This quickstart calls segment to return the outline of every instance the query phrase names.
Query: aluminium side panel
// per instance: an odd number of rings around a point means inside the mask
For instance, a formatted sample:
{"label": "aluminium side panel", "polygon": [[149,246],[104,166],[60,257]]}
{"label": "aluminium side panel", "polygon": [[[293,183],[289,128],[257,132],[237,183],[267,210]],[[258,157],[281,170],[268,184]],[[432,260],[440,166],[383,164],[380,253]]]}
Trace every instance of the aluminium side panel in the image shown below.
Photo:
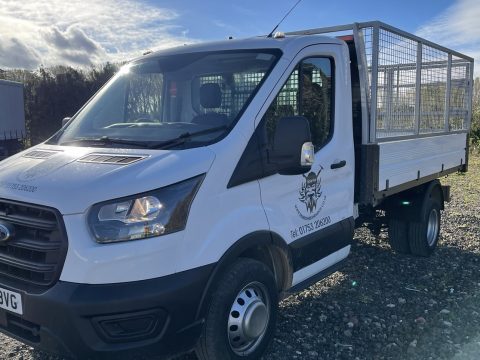
{"label": "aluminium side panel", "polygon": [[25,121],[24,104],[23,85],[19,83],[0,80],[0,141],[6,140],[21,139],[25,136]]}
{"label": "aluminium side panel", "polygon": [[379,191],[386,191],[397,186],[419,180],[435,174],[447,174],[450,170],[455,169],[465,164],[466,158],[466,141],[467,133],[462,133],[416,138],[379,143]]}

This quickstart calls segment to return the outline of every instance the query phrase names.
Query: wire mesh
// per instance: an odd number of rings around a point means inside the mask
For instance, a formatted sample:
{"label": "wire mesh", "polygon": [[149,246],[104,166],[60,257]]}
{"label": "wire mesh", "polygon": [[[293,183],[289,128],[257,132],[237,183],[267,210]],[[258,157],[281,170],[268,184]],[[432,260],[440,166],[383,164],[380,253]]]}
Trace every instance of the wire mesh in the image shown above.
{"label": "wire mesh", "polygon": [[471,76],[471,63],[453,55],[452,59],[451,78],[451,85],[449,113],[449,130],[452,131],[468,129],[469,123],[469,114],[468,110],[469,106],[469,102],[468,97],[471,96],[469,89],[470,89],[468,81]]}
{"label": "wire mesh", "polygon": [[200,77],[200,85],[211,83],[215,83],[219,85],[221,92],[221,99],[222,99],[220,107],[215,109],[205,109],[200,104],[200,107],[203,112],[212,111],[223,114],[229,116],[232,114],[232,101],[231,90],[226,84],[222,75],[210,75],[208,76],[204,76]]}
{"label": "wire mesh", "polygon": [[234,74],[234,85],[235,83],[233,94],[233,105],[235,113],[241,110],[241,109],[247,101],[250,96],[255,89],[264,77],[266,73],[260,72],[262,73],[244,73]]}
{"label": "wire mesh", "polygon": [[448,56],[446,52],[427,46],[422,46],[421,88],[420,89],[421,93],[419,134],[424,134],[440,132],[444,132],[446,128],[445,119],[445,105],[447,90]]}
{"label": "wire mesh", "polygon": [[[365,55],[368,68],[370,71],[368,71],[368,77],[367,75],[368,84],[371,84],[372,80],[372,74],[371,69],[372,65],[373,53],[373,27],[368,27],[363,29],[362,28],[362,33],[364,41],[365,51]],[[368,90],[368,99],[371,99],[372,94],[371,91],[372,89],[369,85]]]}
{"label": "wire mesh", "polygon": [[[469,102],[471,70],[472,66],[471,61],[452,55],[451,68],[449,72],[449,53],[441,49],[421,43],[415,38],[380,27],[369,26],[362,29],[369,79],[368,103],[371,107],[370,114],[376,114],[375,119],[371,119],[375,131],[374,135],[375,139],[431,134],[467,130],[469,125]],[[372,79],[376,79],[376,89],[373,90]],[[378,43],[373,34],[378,30]],[[376,59],[378,64],[376,70],[374,64]]]}
{"label": "wire mesh", "polygon": [[230,116],[237,114],[243,107],[255,89],[265,76],[265,72],[245,72],[241,73],[236,73],[232,74],[234,82],[228,81],[228,78],[221,75],[209,75],[200,77],[200,85],[208,83],[215,83],[219,85],[222,99],[220,107],[215,109],[204,109],[200,104],[200,107],[203,112],[212,111]]}
{"label": "wire mesh", "polygon": [[382,29],[379,30],[379,37],[378,52],[374,55],[378,57],[377,92],[377,99],[376,104],[377,108],[376,131],[377,138],[394,136],[413,135],[415,130],[416,71],[417,49],[417,45],[415,41]]}
{"label": "wire mesh", "polygon": [[297,92],[298,94],[299,85],[298,70],[294,70],[294,71],[290,76],[286,83],[282,88],[277,97],[276,101],[277,101],[276,105],[280,107],[287,108],[291,109],[290,113],[293,115],[293,113],[297,114],[298,105]]}
{"label": "wire mesh", "polygon": [[292,32],[287,35],[335,34],[342,35],[353,30],[360,75],[362,94],[362,141],[366,143],[399,138],[422,136],[468,130],[470,126],[472,101],[473,71],[473,59],[461,54],[378,21],[358,23]]}

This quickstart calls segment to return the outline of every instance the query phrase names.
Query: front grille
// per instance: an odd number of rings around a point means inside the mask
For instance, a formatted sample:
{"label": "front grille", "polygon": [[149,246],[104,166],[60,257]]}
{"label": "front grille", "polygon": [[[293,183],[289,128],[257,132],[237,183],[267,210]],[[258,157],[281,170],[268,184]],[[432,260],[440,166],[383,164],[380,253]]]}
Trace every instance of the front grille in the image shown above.
{"label": "front grille", "polygon": [[5,242],[0,242],[0,283],[2,279],[10,282],[14,280],[17,288],[22,288],[22,284],[29,286],[33,285],[47,288],[51,286],[58,280],[65,259],[68,243],[61,216],[55,209],[0,199],[0,223],[14,225],[15,231],[13,238]]}

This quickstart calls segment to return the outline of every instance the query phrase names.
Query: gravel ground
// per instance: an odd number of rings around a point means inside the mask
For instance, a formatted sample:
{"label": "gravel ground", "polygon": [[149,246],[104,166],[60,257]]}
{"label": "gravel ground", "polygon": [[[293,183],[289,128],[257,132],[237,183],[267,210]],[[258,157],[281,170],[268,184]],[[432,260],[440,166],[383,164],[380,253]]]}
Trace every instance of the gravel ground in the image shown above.
{"label": "gravel ground", "polygon": [[[276,336],[265,359],[470,359],[479,359],[480,353],[480,157],[473,157],[468,175],[452,175],[441,182],[452,185],[452,200],[443,213],[440,246],[432,257],[426,259],[395,254],[389,249],[385,228],[376,237],[365,227],[357,230],[350,260],[342,270],[302,292],[281,302]],[[48,360],[59,359],[48,356],[0,334],[0,359]],[[195,360],[195,355],[178,356],[175,360]]]}

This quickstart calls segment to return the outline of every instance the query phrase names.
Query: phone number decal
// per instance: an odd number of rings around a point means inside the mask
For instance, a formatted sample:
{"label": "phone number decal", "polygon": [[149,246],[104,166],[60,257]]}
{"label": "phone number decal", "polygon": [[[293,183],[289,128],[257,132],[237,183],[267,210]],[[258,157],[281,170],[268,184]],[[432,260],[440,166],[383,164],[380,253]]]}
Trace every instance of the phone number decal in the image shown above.
{"label": "phone number decal", "polygon": [[291,238],[294,239],[301,237],[322,228],[330,224],[331,223],[331,219],[328,215],[327,217],[322,218],[298,227],[290,231]]}
{"label": "phone number decal", "polygon": [[0,182],[0,188],[1,188],[9,190],[14,190],[32,193],[37,191],[38,187],[29,185],[14,183],[4,182]]}

